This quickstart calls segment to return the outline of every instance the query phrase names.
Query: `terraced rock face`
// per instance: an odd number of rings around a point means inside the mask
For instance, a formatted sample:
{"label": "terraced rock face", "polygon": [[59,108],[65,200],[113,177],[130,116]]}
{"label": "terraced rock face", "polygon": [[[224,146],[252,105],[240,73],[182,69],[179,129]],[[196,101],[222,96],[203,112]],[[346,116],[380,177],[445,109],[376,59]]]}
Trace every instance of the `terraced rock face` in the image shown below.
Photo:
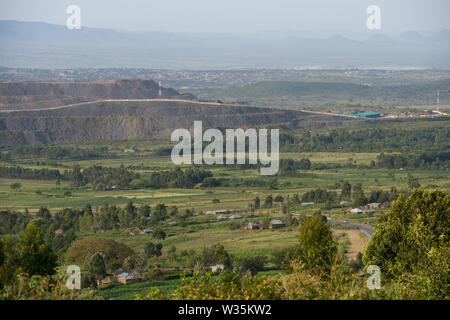
{"label": "terraced rock face", "polygon": [[195,102],[196,101],[178,100],[152,101],[148,100],[122,100],[114,101],[109,99],[101,102],[88,102],[62,107],[41,110],[0,112],[0,146],[19,144],[55,144],[98,140],[103,141],[148,138],[169,138],[172,131],[177,128],[183,128],[192,129],[195,120],[203,120],[203,128],[224,128],[277,127],[288,124],[300,127],[323,127],[341,125],[346,125],[350,120],[344,117],[324,115],[288,110]]}
{"label": "terraced rock face", "polygon": [[[159,97],[159,85],[155,82],[151,80],[101,80],[92,82],[0,82],[0,110],[10,109],[19,109],[42,108],[52,107],[107,98],[112,99],[150,99]],[[170,88],[162,88],[161,93],[162,98],[177,98],[182,97],[190,99],[194,99],[194,95],[182,95],[175,90]]]}

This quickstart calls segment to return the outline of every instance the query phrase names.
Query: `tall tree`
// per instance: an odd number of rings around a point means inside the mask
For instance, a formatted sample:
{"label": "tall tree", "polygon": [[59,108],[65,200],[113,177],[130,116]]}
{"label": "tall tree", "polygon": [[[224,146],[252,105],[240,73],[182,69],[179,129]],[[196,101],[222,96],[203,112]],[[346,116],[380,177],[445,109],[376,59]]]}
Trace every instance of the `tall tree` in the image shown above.
{"label": "tall tree", "polygon": [[106,274],[106,268],[103,256],[100,252],[96,252],[89,259],[87,268],[89,273],[90,273],[97,279],[95,280],[100,280],[104,278]]}
{"label": "tall tree", "polygon": [[23,270],[30,275],[51,275],[55,273],[55,269],[57,265],[57,255],[52,251],[50,247],[45,244],[40,229],[32,223],[29,223],[25,230],[20,233],[19,244],[20,242],[20,252],[19,254]]}
{"label": "tall tree", "polygon": [[381,269],[384,278],[401,280],[407,278],[412,290],[420,290],[423,295],[417,298],[431,298],[436,299],[448,297],[448,283],[450,283],[450,218],[450,197],[444,192],[437,190],[428,190],[415,189],[406,200],[402,193],[387,213],[381,216],[372,236],[369,242],[363,251],[363,261],[365,265],[378,265]]}
{"label": "tall tree", "polygon": [[303,263],[306,269],[321,275],[325,275],[329,273],[333,262],[337,252],[337,246],[335,241],[333,238],[331,229],[320,214],[311,218],[307,218],[299,225],[299,243],[296,254],[297,258]]}

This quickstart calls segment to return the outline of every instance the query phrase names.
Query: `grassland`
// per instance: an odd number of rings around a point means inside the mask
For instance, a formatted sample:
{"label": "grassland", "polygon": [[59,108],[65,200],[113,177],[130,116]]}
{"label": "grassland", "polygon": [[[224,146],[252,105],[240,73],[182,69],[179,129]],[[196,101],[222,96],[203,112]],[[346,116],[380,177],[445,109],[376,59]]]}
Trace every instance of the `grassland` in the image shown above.
{"label": "grassland", "polygon": [[[361,183],[366,196],[373,190],[389,191],[393,186],[400,191],[408,189],[408,176],[413,175],[424,188],[439,188],[445,192],[450,192],[449,172],[444,170],[420,169],[386,169],[378,168],[362,169],[348,165],[367,166],[378,157],[379,152],[281,152],[281,159],[298,159],[308,158],[313,164],[342,165],[337,169],[302,170],[298,176],[277,176],[278,186],[275,190],[268,187],[272,177],[261,177],[258,169],[244,169],[228,166],[213,166],[205,168],[212,171],[214,177],[242,181],[259,179],[268,183],[263,187],[231,186],[186,189],[174,188],[161,189],[95,190],[84,187],[74,188],[69,181],[63,180],[59,184],[54,180],[32,180],[0,178],[0,209],[5,209],[35,212],[43,205],[53,211],[65,208],[81,208],[89,204],[95,209],[106,204],[124,207],[130,199],[137,207],[146,204],[152,206],[163,203],[170,207],[176,206],[180,212],[193,208],[197,215],[185,219],[185,225],[163,226],[167,236],[163,241],[163,256],[154,263],[167,269],[179,265],[168,257],[169,248],[175,247],[177,253],[200,249],[215,244],[222,244],[229,253],[236,256],[263,255],[269,256],[274,250],[294,246],[297,241],[298,232],[296,225],[274,230],[242,230],[242,221],[260,222],[268,217],[273,218],[281,216],[281,207],[277,203],[271,208],[257,209],[251,217],[248,210],[249,204],[258,196],[262,201],[269,195],[291,198],[296,194],[300,196],[313,189],[320,188],[340,194],[340,186],[345,180],[352,184]],[[0,165],[19,165],[23,167],[37,169],[58,169],[61,173],[77,165],[84,169],[95,164],[110,167],[124,167],[139,173],[145,179],[153,173],[174,168],[169,156],[158,155],[158,150],[171,148],[170,141],[160,140],[133,140],[96,143],[90,142],[65,145],[71,147],[91,149],[98,146],[106,147],[107,154],[94,160],[90,159],[78,160],[67,158],[53,160],[41,155],[14,155],[13,160],[0,161]],[[322,203],[309,206],[291,203],[288,211],[308,215],[320,213],[338,220],[346,220],[375,227],[378,218],[388,209],[377,209],[376,214],[346,214],[348,207],[336,206],[329,208]],[[147,281],[126,285],[117,285],[100,289],[99,294],[110,299],[133,299],[136,293],[147,294],[150,286],[158,286],[166,293],[170,293],[181,282],[178,276],[167,279]],[[340,249],[350,260],[354,259],[367,242],[367,238],[358,230],[339,225],[335,228],[334,233],[339,242]],[[123,228],[110,231],[101,231],[78,234],[79,238],[90,236],[114,239],[129,246],[137,252],[143,252],[145,244],[152,239],[151,235],[122,235]],[[245,220],[233,221],[218,221],[216,216],[201,214],[209,210],[246,208]],[[282,271],[273,269],[273,265],[269,263],[265,275],[273,275]],[[13,183],[20,183],[21,187],[17,189],[10,188]],[[417,125],[426,127],[434,124],[426,122]],[[136,152],[124,152],[132,147]],[[5,147],[1,152],[10,152]],[[238,228],[233,228],[233,224],[239,224]]]}

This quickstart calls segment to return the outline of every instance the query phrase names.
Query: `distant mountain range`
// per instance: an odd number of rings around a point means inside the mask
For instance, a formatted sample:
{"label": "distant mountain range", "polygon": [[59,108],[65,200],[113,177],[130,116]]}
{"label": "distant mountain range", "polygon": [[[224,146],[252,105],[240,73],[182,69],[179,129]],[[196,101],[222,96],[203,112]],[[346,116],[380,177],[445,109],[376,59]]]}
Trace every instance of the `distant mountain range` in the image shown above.
{"label": "distant mountain range", "polygon": [[297,67],[417,67],[450,69],[450,30],[444,30],[427,37],[413,31],[406,32],[394,38],[377,33],[362,41],[350,39],[338,34],[327,39],[307,38],[300,35],[277,39],[262,39],[257,37],[207,33],[201,34],[153,32],[149,33],[131,33],[95,28],[83,28],[79,30],[69,30],[65,26],[36,22],[0,21],[0,65],[8,67],[30,67],[34,68],[133,67],[176,69],[214,69],[267,67],[272,68]]}

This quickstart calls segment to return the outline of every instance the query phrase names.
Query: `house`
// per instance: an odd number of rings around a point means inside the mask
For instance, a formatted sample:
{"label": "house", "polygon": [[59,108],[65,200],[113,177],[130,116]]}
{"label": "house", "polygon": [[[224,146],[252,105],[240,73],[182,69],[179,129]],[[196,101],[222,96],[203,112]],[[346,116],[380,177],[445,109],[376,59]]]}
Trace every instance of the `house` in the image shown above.
{"label": "house", "polygon": [[114,283],[115,281],[114,277],[110,276],[106,276],[105,278],[100,281],[98,281],[98,285],[108,285]]}
{"label": "house", "polygon": [[125,272],[122,270],[124,269],[120,268],[118,269],[117,270],[113,272],[113,275],[117,277],[119,275]]}
{"label": "house", "polygon": [[251,222],[249,223],[244,226],[244,230],[254,230],[259,229],[262,227],[258,224],[252,223]]}
{"label": "house", "polygon": [[131,234],[131,230],[129,229],[127,229],[122,232],[123,235],[127,235]]}
{"label": "house", "polygon": [[222,215],[221,215],[217,217],[217,220],[224,221],[222,220],[227,220],[227,217],[226,217]]}
{"label": "house", "polygon": [[314,205],[314,202],[302,202],[301,205],[305,206],[309,206]]}
{"label": "house", "polygon": [[366,205],[366,208],[373,209],[379,208],[380,207],[380,203],[373,202],[375,203],[370,203]]}
{"label": "house", "polygon": [[152,229],[143,229],[143,231],[146,235],[147,234],[152,232]]}
{"label": "house", "polygon": [[358,208],[355,208],[348,211],[350,213],[354,213],[359,214],[363,212],[362,210]]}
{"label": "house", "polygon": [[224,269],[224,265],[220,264],[216,264],[218,265],[213,265],[209,267],[209,270],[213,271],[211,272],[216,272],[223,271]]}
{"label": "house", "polygon": [[239,219],[243,218],[243,216],[237,214],[234,214],[228,218],[232,220]]}
{"label": "house", "polygon": [[391,207],[391,203],[392,202],[388,201],[383,203],[378,207],[381,208],[389,208]]}
{"label": "house", "polygon": [[271,220],[269,224],[269,228],[272,229],[276,228],[285,227],[285,223],[280,220]]}
{"label": "house", "polygon": [[132,272],[132,274],[135,278],[135,279],[139,281],[143,279],[143,278],[142,274],[138,271],[136,271],[136,270]]}
{"label": "house", "polygon": [[130,274],[125,272],[123,273],[122,273],[117,276],[117,280],[121,283],[125,284],[133,282],[136,280],[135,276],[132,274]]}
{"label": "house", "polygon": [[128,234],[134,235],[139,234],[144,234],[146,233],[142,230],[138,228],[135,229]]}

